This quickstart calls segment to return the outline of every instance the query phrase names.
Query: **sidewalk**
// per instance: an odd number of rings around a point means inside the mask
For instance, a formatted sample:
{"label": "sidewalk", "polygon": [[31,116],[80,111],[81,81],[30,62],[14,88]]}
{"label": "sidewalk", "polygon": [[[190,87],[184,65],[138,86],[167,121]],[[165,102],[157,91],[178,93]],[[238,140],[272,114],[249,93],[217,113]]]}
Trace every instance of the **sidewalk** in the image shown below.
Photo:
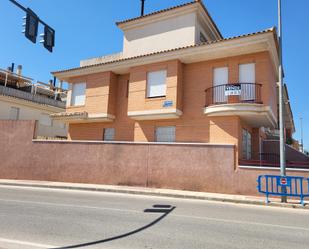
{"label": "sidewalk", "polygon": [[163,197],[183,198],[188,199],[196,199],[212,201],[226,202],[233,203],[248,204],[280,207],[295,208],[305,209],[309,209],[309,205],[301,206],[298,199],[296,200],[289,200],[289,203],[280,203],[280,198],[270,198],[270,203],[266,205],[264,196],[254,196],[234,195],[214,193],[187,191],[166,189],[148,188],[142,187],[120,186],[109,185],[89,184],[72,183],[56,182],[42,181],[20,180],[14,180],[0,179],[0,186],[36,187],[39,188],[64,189],[72,190],[93,191],[120,193],[142,195],[147,195]]}

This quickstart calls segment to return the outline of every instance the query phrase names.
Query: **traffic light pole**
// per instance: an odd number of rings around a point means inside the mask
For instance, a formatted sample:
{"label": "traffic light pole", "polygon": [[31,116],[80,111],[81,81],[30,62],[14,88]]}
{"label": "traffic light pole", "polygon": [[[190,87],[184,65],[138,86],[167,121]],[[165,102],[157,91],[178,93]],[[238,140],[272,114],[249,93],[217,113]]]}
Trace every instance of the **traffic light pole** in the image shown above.
{"label": "traffic light pole", "polygon": [[20,4],[15,0],[8,0],[26,13],[25,22],[24,24],[25,28],[23,32],[24,33],[26,38],[30,40],[31,42],[36,43],[38,28],[40,22],[44,27],[44,33],[40,35],[40,36],[44,39],[40,41],[48,51],[52,52],[55,44],[55,30],[52,28],[38,17],[35,12],[33,12],[30,8],[26,8]]}
{"label": "traffic light pole", "polygon": [[[14,0],[8,0],[18,7],[27,13],[28,11],[28,9],[23,6],[16,1]],[[56,31],[52,28],[38,17],[38,21],[43,25],[48,27],[49,28],[54,32]]]}

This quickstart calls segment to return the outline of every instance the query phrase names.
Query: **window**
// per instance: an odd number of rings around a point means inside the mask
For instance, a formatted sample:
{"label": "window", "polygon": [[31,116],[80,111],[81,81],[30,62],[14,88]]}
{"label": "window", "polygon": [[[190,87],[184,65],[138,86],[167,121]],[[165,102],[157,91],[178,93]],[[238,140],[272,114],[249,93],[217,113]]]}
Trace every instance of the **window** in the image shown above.
{"label": "window", "polygon": [[10,112],[10,118],[8,119],[13,120],[17,120],[19,119],[19,115],[20,109],[16,107],[11,107]]}
{"label": "window", "polygon": [[85,97],[86,87],[86,83],[75,83],[77,84],[72,84],[72,88],[71,103],[72,106],[84,105],[85,103]]}
{"label": "window", "polygon": [[52,121],[49,115],[50,114],[46,114],[44,113],[40,115],[39,124],[47,126],[52,126]]}
{"label": "window", "polygon": [[167,71],[165,70],[160,70],[162,71],[148,72],[147,77],[147,96],[148,98],[155,97],[159,97],[166,96],[166,85]]}
{"label": "window", "polygon": [[245,129],[243,129],[242,132],[242,158],[247,160],[251,159],[251,133]]}
{"label": "window", "polygon": [[254,101],[255,99],[255,85],[253,84],[252,83],[255,83],[255,63],[252,63],[248,64],[240,64],[239,67],[239,79],[240,83],[250,83],[252,84],[243,84],[242,87],[241,100],[244,101]]}
{"label": "window", "polygon": [[200,33],[200,42],[205,43],[203,42],[207,42],[207,40],[205,36],[201,31]]}
{"label": "window", "polygon": [[240,64],[239,67],[239,79],[240,83],[255,83],[255,63],[251,63],[249,64]]}
{"label": "window", "polygon": [[213,84],[214,88],[213,93],[213,102],[216,103],[222,103],[227,102],[227,96],[225,96],[225,91],[224,93],[225,88],[224,84],[228,84],[228,67],[221,67],[217,68],[214,68],[213,75]]}
{"label": "window", "polygon": [[175,142],[175,126],[168,126],[164,127],[157,127],[156,130],[155,134],[156,138],[156,142]]}
{"label": "window", "polygon": [[106,128],[104,129],[103,140],[106,141],[114,141],[115,131],[115,129],[113,128]]}

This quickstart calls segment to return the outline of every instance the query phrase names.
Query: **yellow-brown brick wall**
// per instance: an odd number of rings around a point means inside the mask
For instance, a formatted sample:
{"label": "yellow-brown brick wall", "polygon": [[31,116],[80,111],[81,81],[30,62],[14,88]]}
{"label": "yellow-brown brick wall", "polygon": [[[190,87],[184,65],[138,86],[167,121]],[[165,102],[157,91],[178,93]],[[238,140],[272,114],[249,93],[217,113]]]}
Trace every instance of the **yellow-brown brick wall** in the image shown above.
{"label": "yellow-brown brick wall", "polygon": [[76,112],[85,111],[89,113],[104,113],[113,114],[115,102],[116,102],[114,94],[115,90],[117,87],[117,76],[110,72],[101,73],[80,77],[72,78],[69,82],[73,84],[75,83],[86,82],[86,100],[84,106],[71,106],[67,108],[67,112]]}
{"label": "yellow-brown brick wall", "polygon": [[[147,110],[162,109],[162,104],[164,100],[169,100],[173,101],[173,108],[176,108],[177,104],[177,93],[178,77],[178,73],[180,73],[180,64],[178,60],[171,61],[154,64],[136,67],[132,68],[130,71],[129,96],[128,111],[140,111]],[[167,84],[166,96],[161,98],[147,98],[147,72],[152,71],[157,71],[160,70],[167,70],[167,75],[166,86]]]}
{"label": "yellow-brown brick wall", "polygon": [[[167,126],[171,125],[176,126],[176,142],[183,142],[233,143],[237,145],[241,148],[242,127],[252,132],[252,128],[240,120],[237,116],[221,117],[208,117],[204,115],[203,110],[205,103],[205,89],[212,86],[213,82],[213,71],[214,67],[229,66],[229,82],[238,82],[238,72],[239,64],[255,62],[256,66],[256,82],[262,84],[262,103],[271,105],[276,115],[276,81],[269,55],[267,52],[260,53],[189,64],[183,64],[176,60],[131,68],[130,74],[116,76],[111,74],[112,82],[111,88],[117,89],[115,98],[115,121],[107,123],[77,124],[70,125],[70,138],[75,139],[86,139],[101,140],[103,135],[103,129],[107,127],[115,127],[115,139],[125,141],[154,141],[155,137],[155,128],[158,126]],[[148,121],[134,121],[127,116],[127,111],[138,111],[145,110],[162,109],[162,103],[165,99],[172,100],[183,113],[178,119]],[[146,99],[146,83],[147,71],[167,69],[168,73],[167,98]],[[237,157],[241,155],[241,150],[237,150]],[[253,148],[255,155],[258,148]]]}

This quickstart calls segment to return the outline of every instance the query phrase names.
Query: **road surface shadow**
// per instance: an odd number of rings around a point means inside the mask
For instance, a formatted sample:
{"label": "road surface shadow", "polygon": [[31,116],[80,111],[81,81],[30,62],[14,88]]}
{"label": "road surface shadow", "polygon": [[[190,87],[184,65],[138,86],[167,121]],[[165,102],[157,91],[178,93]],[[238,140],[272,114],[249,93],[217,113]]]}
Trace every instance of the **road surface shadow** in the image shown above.
{"label": "road surface shadow", "polygon": [[176,208],[175,206],[167,205],[163,205],[157,204],[159,205],[153,205],[153,207],[148,209],[144,210],[145,213],[164,213],[156,219],[150,223],[144,226],[129,232],[116,236],[100,240],[79,244],[66,246],[62,247],[52,248],[53,249],[64,249],[77,248],[89,246],[97,244],[104,243],[115,240],[130,236],[137,233],[142,231],[154,225],[160,221],[164,218]]}

